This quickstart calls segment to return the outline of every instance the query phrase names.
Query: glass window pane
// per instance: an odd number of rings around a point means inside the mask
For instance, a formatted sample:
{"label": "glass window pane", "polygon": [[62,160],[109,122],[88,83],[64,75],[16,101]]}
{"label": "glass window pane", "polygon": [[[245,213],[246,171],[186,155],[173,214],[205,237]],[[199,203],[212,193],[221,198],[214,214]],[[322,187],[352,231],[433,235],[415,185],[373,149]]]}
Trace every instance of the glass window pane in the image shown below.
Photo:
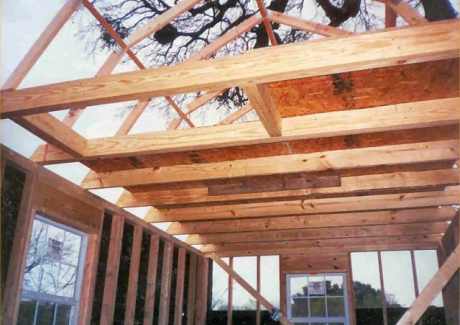
{"label": "glass window pane", "polygon": [[72,265],[77,266],[79,261],[80,248],[81,244],[81,236],[68,232],[66,232],[66,235],[64,245],[64,249],[63,260],[64,262]]}
{"label": "glass window pane", "polygon": [[54,303],[44,302],[40,302],[38,306],[37,315],[37,319],[36,324],[39,325],[49,325],[53,323],[54,315],[55,304]]}
{"label": "glass window pane", "polygon": [[[256,287],[257,283],[257,268],[256,263],[257,263],[255,255],[250,257],[235,257],[233,260],[233,264],[235,272],[237,273],[245,280],[254,288]],[[256,300],[244,289],[237,283],[233,280],[233,310],[256,310]]]}
{"label": "glass window pane", "polygon": [[[261,294],[270,302],[276,307],[279,308],[280,306],[280,300],[279,295],[280,291],[280,287],[279,262],[279,256],[260,256],[260,270]],[[262,305],[261,308],[265,309]]]}
{"label": "glass window pane", "polygon": [[31,325],[33,324],[36,306],[36,301],[31,299],[23,298],[22,298],[20,303],[17,324],[20,325]]}
{"label": "glass window pane", "polygon": [[325,317],[326,315],[326,304],[325,299],[324,297],[320,297],[318,298],[310,298],[310,316],[313,317]]}
{"label": "glass window pane", "polygon": [[345,316],[345,312],[344,299],[343,297],[328,297],[327,300],[327,312],[329,317],[341,317]]}
{"label": "glass window pane", "polygon": [[56,321],[55,325],[65,325],[69,324],[71,311],[71,306],[69,305],[58,305],[57,308],[56,317]]}
{"label": "glass window pane", "polygon": [[297,296],[293,296],[291,299],[291,317],[308,317],[309,313],[308,298],[304,297]]}
{"label": "glass window pane", "polygon": [[327,275],[326,278],[326,292],[328,296],[343,296],[344,294],[344,277],[340,275]]}
{"label": "glass window pane", "polygon": [[353,287],[355,302],[357,324],[360,325],[374,324],[379,325],[383,324],[382,294],[381,290],[378,260],[378,256],[376,252],[357,252],[351,254],[352,273],[353,283]]}
{"label": "glass window pane", "polygon": [[289,279],[290,293],[291,297],[298,296],[304,296],[304,297],[308,296],[308,278],[305,276],[297,276],[295,277],[290,277]]}
{"label": "glass window pane", "polygon": [[[217,263],[213,262],[212,281],[212,300],[211,304],[212,310],[227,310],[228,302],[228,275]],[[223,258],[224,262],[228,264],[230,260],[227,258]]]}
{"label": "glass window pane", "polygon": [[326,292],[325,280],[324,276],[320,275],[322,276],[310,276],[308,280],[308,290],[309,296],[325,296]]}
{"label": "glass window pane", "polygon": [[415,298],[414,280],[413,278],[411,257],[409,251],[386,251],[381,253],[382,257],[382,266],[386,300],[389,307],[409,307]]}
{"label": "glass window pane", "polygon": [[[431,279],[438,269],[438,263],[437,254],[435,250],[420,250],[418,251],[414,251],[414,253],[416,268],[418,284],[419,291],[420,293],[423,289]],[[439,307],[443,307],[442,293],[440,293],[435,299],[432,303],[433,306]]]}

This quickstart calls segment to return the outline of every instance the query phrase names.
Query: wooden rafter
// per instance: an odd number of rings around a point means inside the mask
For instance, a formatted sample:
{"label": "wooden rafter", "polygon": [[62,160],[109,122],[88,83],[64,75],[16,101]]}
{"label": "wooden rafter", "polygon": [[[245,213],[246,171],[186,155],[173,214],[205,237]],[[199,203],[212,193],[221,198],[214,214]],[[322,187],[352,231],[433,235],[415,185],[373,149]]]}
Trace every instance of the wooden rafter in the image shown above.
{"label": "wooden rafter", "polygon": [[230,114],[217,124],[220,125],[224,125],[231,124],[239,119],[254,109],[252,107],[250,104],[247,104],[241,108],[237,111]]}
{"label": "wooden rafter", "polygon": [[440,235],[412,235],[408,236],[401,236],[391,237],[389,236],[381,237],[330,239],[302,240],[290,241],[266,242],[242,243],[213,244],[203,245],[199,249],[205,254],[217,254],[221,256],[250,256],[259,255],[288,254],[317,255],[319,254],[336,256],[341,253],[345,253],[355,251],[369,251],[399,249],[435,249],[441,237]]}
{"label": "wooden rafter", "polygon": [[275,11],[267,10],[268,14],[268,18],[272,21],[277,23],[286,25],[302,30],[313,33],[319,34],[325,36],[338,36],[351,35],[352,33],[345,30],[314,22],[291,16]]}
{"label": "wooden rafter", "polygon": [[[344,135],[376,132],[455,124],[460,120],[460,113],[458,109],[459,98],[435,100],[393,105],[364,109],[323,113],[282,119],[283,137],[269,137],[260,122],[250,122],[237,125],[223,125],[210,127],[146,133],[142,134],[88,140],[83,157],[90,158],[117,157],[194,150],[200,150],[208,148],[218,148],[245,145],[280,142],[298,139],[308,139]],[[52,163],[51,157],[48,157],[48,162]],[[67,156],[67,162],[73,159]]]}
{"label": "wooden rafter", "polygon": [[244,86],[244,90],[248,98],[251,105],[256,111],[262,124],[263,124],[269,135],[273,137],[277,137],[282,135],[282,125],[280,113],[278,111],[276,105],[271,97],[267,86],[260,84],[249,84]]}
{"label": "wooden rafter", "polygon": [[357,238],[385,236],[425,235],[433,234],[436,235],[441,235],[446,231],[448,224],[444,221],[439,222],[433,222],[410,224],[395,224],[383,225],[335,227],[328,227],[311,229],[307,228],[303,229],[294,229],[265,231],[261,237],[259,232],[220,233],[214,234],[190,234],[185,242],[192,245],[234,243],[273,242],[295,240],[335,239],[344,238]]}
{"label": "wooden rafter", "polygon": [[[255,50],[242,55],[203,62],[196,62],[150,70],[139,71],[54,84],[11,91],[7,90],[2,91],[3,103],[2,118],[62,109],[75,105],[93,105],[160,96],[169,96],[180,93],[228,88],[256,79],[261,83],[312,76],[313,75],[354,71],[367,68],[375,68],[407,63],[423,62],[436,59],[444,59],[458,57],[460,48],[460,35],[457,31],[460,26],[460,21],[454,20],[380,32],[366,33],[344,38],[330,38],[313,42],[308,42]],[[342,54],[333,60],[324,60],[324,57],[333,57],[339,46]],[[134,83],[137,87],[125,87]],[[362,52],[362,48],[369,49]]]}
{"label": "wooden rafter", "polygon": [[[197,184],[189,188],[177,189],[163,188],[134,188],[131,192],[127,191],[122,194],[117,203],[120,207],[138,207],[151,205],[162,206],[175,205],[206,204],[229,202],[236,203],[240,202],[253,201],[279,200],[289,198],[314,198],[347,196],[365,193],[376,193],[390,190],[399,191],[406,189],[424,189],[439,186],[454,185],[459,183],[459,176],[457,169],[409,172],[402,171],[387,173],[364,175],[345,175],[340,178],[340,186],[317,188],[309,188],[294,190],[270,191],[270,184],[268,180],[264,192],[233,194],[210,195],[208,186]],[[261,182],[262,186],[266,182]]]}
{"label": "wooden rafter", "polygon": [[168,227],[167,232],[173,235],[196,234],[237,233],[241,232],[260,231],[295,229],[313,229],[327,227],[361,226],[395,224],[407,224],[427,222],[439,222],[451,220],[456,215],[456,210],[450,207],[428,208],[378,211],[366,212],[340,213],[328,214],[270,217],[249,219],[205,221],[175,222]]}
{"label": "wooden rafter", "polygon": [[156,210],[150,210],[145,219],[147,222],[160,222],[183,221],[227,219],[236,219],[288,215],[297,215],[330,213],[360,211],[372,211],[377,210],[415,208],[459,204],[460,202],[460,188],[457,186],[451,186],[442,191],[416,192],[406,192],[395,194],[385,194],[360,196],[358,201],[355,197],[349,197],[314,199],[277,201],[253,203],[217,205],[179,208],[171,208]]}
{"label": "wooden rafter", "polygon": [[306,172],[317,172],[364,167],[448,160],[454,160],[459,158],[458,147],[458,141],[452,140],[450,141],[441,141],[365,148],[303,154],[256,158],[252,159],[194,165],[181,165],[166,167],[156,170],[148,168],[100,173],[94,178],[86,180],[81,186],[87,189],[154,184],[159,184],[175,182],[197,181],[243,177]]}
{"label": "wooden rafter", "polygon": [[428,23],[427,19],[422,16],[414,7],[410,6],[408,2],[403,0],[378,0],[385,3],[385,5],[392,9],[395,13],[402,17],[410,25],[417,25],[424,24]]}
{"label": "wooden rafter", "polygon": [[271,24],[271,22],[268,16],[267,10],[264,3],[264,0],[256,0],[257,5],[261,15],[263,19],[262,21],[266,32],[272,46],[277,45],[278,45],[278,42],[274,33],[273,28]]}

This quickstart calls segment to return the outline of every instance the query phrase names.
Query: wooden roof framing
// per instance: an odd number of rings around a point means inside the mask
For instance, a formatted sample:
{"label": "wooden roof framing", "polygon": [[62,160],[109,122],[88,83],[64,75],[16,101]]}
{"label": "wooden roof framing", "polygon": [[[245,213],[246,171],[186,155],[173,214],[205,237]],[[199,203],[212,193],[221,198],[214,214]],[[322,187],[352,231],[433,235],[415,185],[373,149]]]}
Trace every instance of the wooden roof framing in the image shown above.
{"label": "wooden roof framing", "polygon": [[[188,62],[156,69],[147,69],[132,51],[132,47],[196,5],[200,0],[184,0],[122,40],[88,0],[82,2],[116,40],[120,48],[110,55],[95,77],[30,88],[16,89],[68,18],[81,2],[70,0],[64,6],[1,90],[1,118],[11,118],[49,143],[37,149],[31,159],[41,164],[80,161],[92,169],[83,182],[82,188],[126,187],[118,203],[120,207],[152,206],[145,220],[152,222],[172,222],[168,230],[173,235],[189,234],[187,243],[201,246],[205,254],[232,255],[302,252],[367,249],[435,247],[456,211],[452,206],[460,204],[460,175],[456,163],[459,159],[460,88],[459,84],[460,20],[429,23],[405,2],[386,1],[386,27],[394,26],[396,14],[404,18],[410,26],[357,34],[268,10],[257,0],[260,11],[192,56]],[[223,46],[258,24],[263,24],[273,46],[278,43],[271,27],[272,21],[329,37],[324,39],[254,50],[241,55],[207,60]],[[114,137],[87,140],[71,129],[85,107],[127,100],[138,101]],[[227,88],[242,86],[251,102],[215,126],[195,128],[189,115]],[[129,135],[129,131],[153,98],[164,95],[178,115],[166,131]],[[139,71],[110,75],[125,54],[138,65]],[[175,103],[171,96],[189,92],[203,93],[184,110]],[[256,110],[260,121],[231,124],[252,109]],[[63,123],[47,113],[71,107]],[[184,120],[191,128],[177,129]]]}

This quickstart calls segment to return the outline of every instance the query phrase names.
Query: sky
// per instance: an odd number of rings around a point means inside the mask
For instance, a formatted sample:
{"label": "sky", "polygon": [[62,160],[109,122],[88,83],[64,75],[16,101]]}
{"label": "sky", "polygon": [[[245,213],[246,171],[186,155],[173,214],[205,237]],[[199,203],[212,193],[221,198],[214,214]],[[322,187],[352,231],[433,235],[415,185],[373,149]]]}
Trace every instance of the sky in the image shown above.
{"label": "sky", "polygon": [[[93,17],[81,10],[68,21],[23,82],[20,87],[27,87],[82,78],[93,77],[108,55],[107,51],[89,55],[85,43],[78,35],[79,27]],[[1,13],[0,68],[0,83],[4,82],[36,39],[64,2],[63,0],[42,1],[30,0],[3,0]],[[113,135],[121,124],[128,111],[126,107],[134,103],[119,103],[110,105],[101,105],[87,109],[74,127],[77,132],[88,138],[92,138]],[[28,158],[43,141],[9,120],[0,120],[0,142]],[[176,117],[174,113],[167,115],[157,108],[164,104],[159,100],[155,100],[130,133],[138,133],[159,130],[163,130],[171,119]],[[51,170],[78,185],[88,172],[88,168],[79,163],[46,166]],[[224,115],[208,106],[205,117],[198,113],[192,116],[198,125],[217,123]],[[324,16],[314,3],[314,0],[306,0],[301,16],[307,19],[324,20]],[[123,189],[94,190],[93,192],[110,201],[115,202]],[[389,269],[386,281],[393,284],[395,288],[402,287],[402,278],[398,276],[398,272],[391,273]],[[418,256],[419,264],[433,265],[432,256]],[[382,14],[382,5],[369,2],[369,7],[377,14]],[[145,215],[147,208],[127,209],[141,218]],[[133,66],[130,62],[117,67],[116,72],[132,70]],[[404,302],[412,298],[407,292],[395,292]],[[246,270],[245,263],[253,263],[248,259],[241,259],[241,271]],[[379,285],[375,279],[366,278],[365,271],[362,276],[373,285]],[[52,114],[62,119],[66,111]],[[156,225],[164,231],[169,223]],[[352,23],[347,23],[345,28],[352,29]],[[455,0],[454,5],[458,11],[459,3]],[[421,274],[419,278],[426,280],[425,274]],[[243,299],[244,293],[235,295]],[[366,258],[361,264],[366,266]],[[253,113],[249,119],[255,118]],[[264,290],[276,287],[270,286]],[[185,239],[182,235],[178,239]],[[266,294],[273,295],[273,291]],[[253,277],[247,274],[248,279]],[[404,23],[399,19],[399,24]]]}

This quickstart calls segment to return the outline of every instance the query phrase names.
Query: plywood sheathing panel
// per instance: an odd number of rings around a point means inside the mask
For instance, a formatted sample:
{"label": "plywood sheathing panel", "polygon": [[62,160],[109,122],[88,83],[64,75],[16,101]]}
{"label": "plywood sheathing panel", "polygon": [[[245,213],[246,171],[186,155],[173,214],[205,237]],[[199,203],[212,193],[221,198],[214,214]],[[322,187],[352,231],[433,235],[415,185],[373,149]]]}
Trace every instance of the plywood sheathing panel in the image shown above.
{"label": "plywood sheathing panel", "polygon": [[279,82],[270,84],[269,88],[273,99],[282,117],[296,116],[316,113],[373,107],[377,106],[458,96],[459,86],[459,59],[454,59],[436,61],[365,70],[306,78]]}

